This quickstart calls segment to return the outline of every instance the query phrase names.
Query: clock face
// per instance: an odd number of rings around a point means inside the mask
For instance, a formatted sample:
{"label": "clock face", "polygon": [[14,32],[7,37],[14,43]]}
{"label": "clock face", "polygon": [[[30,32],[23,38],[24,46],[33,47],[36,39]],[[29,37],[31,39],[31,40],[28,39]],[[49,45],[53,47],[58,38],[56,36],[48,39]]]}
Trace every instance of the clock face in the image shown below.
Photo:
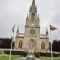
{"label": "clock face", "polygon": [[31,34],[34,34],[35,32],[34,28],[33,30],[32,28],[30,31]]}

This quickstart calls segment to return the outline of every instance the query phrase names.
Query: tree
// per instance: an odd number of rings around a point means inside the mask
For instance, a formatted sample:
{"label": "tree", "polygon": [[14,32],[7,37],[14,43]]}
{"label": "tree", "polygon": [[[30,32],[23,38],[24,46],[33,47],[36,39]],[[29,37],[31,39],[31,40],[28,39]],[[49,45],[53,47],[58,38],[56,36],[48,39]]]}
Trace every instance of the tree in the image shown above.
{"label": "tree", "polygon": [[59,41],[55,40],[54,40],[52,44],[52,50],[55,51],[60,51],[60,39]]}

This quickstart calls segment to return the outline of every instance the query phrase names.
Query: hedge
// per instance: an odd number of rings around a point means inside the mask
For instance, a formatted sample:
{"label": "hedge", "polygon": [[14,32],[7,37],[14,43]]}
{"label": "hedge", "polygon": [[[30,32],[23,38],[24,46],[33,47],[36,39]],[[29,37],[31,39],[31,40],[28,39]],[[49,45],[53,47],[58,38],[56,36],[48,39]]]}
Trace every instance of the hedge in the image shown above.
{"label": "hedge", "polygon": [[[27,56],[27,52],[21,51],[12,51],[11,54],[14,55],[23,55],[24,57]],[[4,51],[5,54],[10,54],[10,51]]]}
{"label": "hedge", "polygon": [[36,54],[35,52],[35,57],[40,58],[40,53],[38,51]]}
{"label": "hedge", "polygon": [[[45,53],[39,52],[40,53],[40,57],[41,56],[51,57],[51,53]],[[60,55],[58,54],[53,54],[53,57],[58,57]]]}
{"label": "hedge", "polygon": [[[41,56],[51,57],[51,53],[45,53],[39,52],[35,52],[35,57],[39,58]],[[23,51],[12,51],[12,53],[11,51],[12,55],[21,55],[25,57],[27,56],[27,52]],[[10,51],[4,51],[5,54],[10,54]],[[54,57],[58,57],[60,55],[58,54],[53,54]]]}

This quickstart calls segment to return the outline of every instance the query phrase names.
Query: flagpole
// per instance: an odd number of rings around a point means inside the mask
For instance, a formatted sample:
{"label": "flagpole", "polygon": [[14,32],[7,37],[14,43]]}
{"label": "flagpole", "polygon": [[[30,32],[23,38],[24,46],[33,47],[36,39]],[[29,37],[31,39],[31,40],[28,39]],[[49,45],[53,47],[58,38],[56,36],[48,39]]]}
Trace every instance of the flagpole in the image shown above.
{"label": "flagpole", "polygon": [[[57,29],[57,28],[51,25],[50,26],[50,41],[51,39],[51,31],[53,31]],[[52,40],[51,42],[51,60],[53,60],[53,56],[52,47]]]}
{"label": "flagpole", "polygon": [[[51,60],[53,60],[53,56],[52,49],[52,40],[51,42]],[[50,41],[51,39],[51,29],[50,31]]]}
{"label": "flagpole", "polygon": [[12,29],[13,34],[12,37],[11,46],[10,53],[9,60],[11,60],[11,54],[12,48],[12,44],[14,36],[14,30],[15,24]]}
{"label": "flagpole", "polygon": [[[10,56],[9,56],[9,60],[11,60],[11,51],[12,51],[12,41],[11,42]],[[12,39],[13,40],[13,39]]]}

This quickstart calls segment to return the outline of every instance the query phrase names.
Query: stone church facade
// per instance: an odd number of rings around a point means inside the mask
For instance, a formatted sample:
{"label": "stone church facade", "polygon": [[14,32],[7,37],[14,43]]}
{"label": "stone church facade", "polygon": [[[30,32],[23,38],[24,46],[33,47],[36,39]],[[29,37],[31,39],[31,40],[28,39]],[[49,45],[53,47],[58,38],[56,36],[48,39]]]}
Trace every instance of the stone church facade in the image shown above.
{"label": "stone church facade", "polygon": [[46,34],[40,34],[40,19],[38,14],[37,13],[37,8],[35,4],[35,0],[33,0],[32,3],[32,5],[30,7],[29,14],[26,19],[25,31],[23,35],[23,33],[19,33],[19,27],[16,32],[15,43],[15,48],[14,46],[15,50],[19,51],[23,50],[21,51],[27,51],[28,50],[30,45],[31,45],[35,46],[33,47],[35,51],[40,51],[38,52],[43,51],[48,51],[49,49],[49,44],[48,31],[46,31]]}

